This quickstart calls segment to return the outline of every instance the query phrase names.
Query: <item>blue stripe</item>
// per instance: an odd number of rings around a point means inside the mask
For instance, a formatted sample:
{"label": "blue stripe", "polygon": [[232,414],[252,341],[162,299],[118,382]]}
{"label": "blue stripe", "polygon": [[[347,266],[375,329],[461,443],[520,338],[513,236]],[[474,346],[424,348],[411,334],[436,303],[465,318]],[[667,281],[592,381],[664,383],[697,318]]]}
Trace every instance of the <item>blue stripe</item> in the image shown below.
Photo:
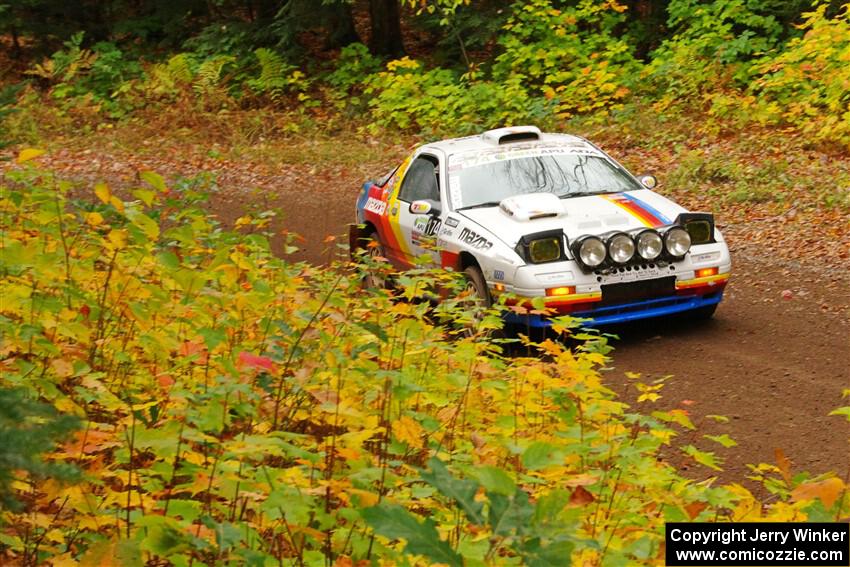
{"label": "blue stripe", "polygon": [[650,205],[643,201],[627,193],[621,194],[627,199],[633,202],[638,206],[644,209],[666,224],[673,222],[668,217]]}
{"label": "blue stripe", "polygon": [[[565,315],[586,320],[581,326],[591,327],[636,321],[642,319],[672,315],[685,312],[720,303],[723,293],[713,293],[708,296],[672,296],[624,304],[600,307],[590,310],[571,313]],[[507,311],[502,314],[505,322],[530,326],[536,328],[548,327],[552,324],[550,319],[544,316],[536,315],[519,315],[511,311]]]}

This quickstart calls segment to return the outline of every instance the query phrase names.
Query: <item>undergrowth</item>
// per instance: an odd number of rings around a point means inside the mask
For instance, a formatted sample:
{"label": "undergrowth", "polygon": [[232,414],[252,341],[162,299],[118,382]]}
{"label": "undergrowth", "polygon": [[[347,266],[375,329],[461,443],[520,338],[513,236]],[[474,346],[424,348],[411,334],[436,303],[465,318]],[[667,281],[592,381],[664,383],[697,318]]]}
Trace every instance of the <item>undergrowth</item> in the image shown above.
{"label": "undergrowth", "polygon": [[[488,314],[477,333],[458,333],[448,321],[461,317],[460,302],[446,301],[438,311],[415,299],[435,285],[452,287],[456,274],[418,270],[398,279],[396,291],[365,291],[360,283],[364,266],[346,265],[318,268],[273,256],[269,244],[272,214],[246,216],[227,232],[201,208],[206,181],[189,179],[167,185],[160,176],[146,171],[130,200],[119,199],[106,184],[95,185],[92,199],[71,200],[67,182],[27,165],[39,152],[26,151],[2,182],[0,354],[0,382],[81,421],[73,438],[45,455],[46,462],[74,467],[81,476],[75,483],[52,476],[49,470],[17,471],[10,487],[24,509],[0,511],[0,557],[5,564],[151,564],[344,565],[366,560],[384,564],[533,565],[655,563],[661,561],[665,521],[836,520],[850,513],[850,500],[842,479],[790,474],[787,463],[755,469],[772,498],[764,504],[739,485],[716,486],[710,475],[721,463],[710,447],[729,443],[724,435],[681,447],[676,434],[694,428],[685,410],[638,414],[616,398],[599,377],[609,348],[602,336],[572,334],[575,350],[553,340],[527,344],[533,356],[508,356],[487,336],[499,318]],[[704,481],[685,479],[659,456],[662,449],[680,451],[705,467]],[[660,385],[637,384],[643,399],[656,399]],[[568,334],[568,320],[555,327]]]}

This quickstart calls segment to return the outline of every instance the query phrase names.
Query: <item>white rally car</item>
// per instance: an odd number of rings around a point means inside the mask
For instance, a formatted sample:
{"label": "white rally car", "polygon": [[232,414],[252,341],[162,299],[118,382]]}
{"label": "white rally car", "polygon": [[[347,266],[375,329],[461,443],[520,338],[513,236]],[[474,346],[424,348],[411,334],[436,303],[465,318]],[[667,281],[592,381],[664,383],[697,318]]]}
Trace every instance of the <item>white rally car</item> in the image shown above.
{"label": "white rally car", "polygon": [[[443,266],[466,274],[470,290],[489,306],[499,294],[510,293],[513,302],[527,303],[526,299],[543,298],[550,315],[571,314],[601,325],[687,312],[702,317],[711,317],[721,299],[731,271],[730,253],[710,213],[693,213],[651,190],[656,184],[652,175],[638,179],[588,140],[571,135],[542,133],[534,126],[496,129],[482,134],[423,145],[385,178],[364,184],[356,205],[356,223],[350,229],[351,250],[369,240],[377,241],[369,249],[401,269],[412,267],[415,258],[428,254]],[[536,326],[548,326],[548,316],[522,315],[522,322]]]}

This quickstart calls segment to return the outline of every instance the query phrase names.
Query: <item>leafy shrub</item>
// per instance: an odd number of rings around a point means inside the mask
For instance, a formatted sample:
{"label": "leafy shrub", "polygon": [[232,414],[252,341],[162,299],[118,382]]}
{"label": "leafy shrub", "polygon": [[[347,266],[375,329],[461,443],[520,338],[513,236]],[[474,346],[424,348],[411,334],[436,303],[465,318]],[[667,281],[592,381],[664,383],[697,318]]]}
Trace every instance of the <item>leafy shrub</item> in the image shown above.
{"label": "leafy shrub", "polygon": [[700,100],[705,92],[746,85],[752,74],[752,63],[778,44],[782,28],[775,16],[764,12],[762,4],[744,0],[717,0],[706,3],[695,0],[672,0],[668,7],[668,25],[676,32],[652,54],[652,60],[644,74],[652,80],[654,93],[661,94],[661,104],[666,105],[683,98]]}
{"label": "leafy shrub", "polygon": [[470,133],[485,127],[532,121],[543,124],[551,115],[550,105],[544,97],[532,97],[522,83],[520,77],[512,77],[502,82],[472,80],[447,69],[440,68],[425,70],[420,62],[406,58],[387,63],[387,70],[369,77],[365,91],[374,122],[374,127],[393,127],[405,130],[416,129],[432,135],[439,133]]}
{"label": "leafy shrub", "polygon": [[341,49],[334,71],[325,76],[325,81],[342,96],[346,96],[362,90],[371,75],[380,71],[383,66],[380,59],[371,54],[363,43],[353,43]]}
{"label": "leafy shrub", "polygon": [[[411,555],[455,565],[492,563],[511,559],[539,564],[652,562],[659,555],[665,520],[824,518],[850,507],[841,479],[810,479],[765,466],[758,470],[778,496],[771,505],[761,505],[741,486],[717,487],[683,478],[658,456],[681,430],[694,428],[684,411],[633,413],[604,386],[599,370],[609,349],[603,339],[580,335],[575,352],[551,340],[529,347],[543,356],[507,357],[481,335],[459,338],[433,318],[457,316],[463,297],[446,302],[434,313],[426,302],[410,302],[432,286],[459,282],[456,274],[416,271],[398,277],[398,291],[363,291],[356,268],[322,269],[279,259],[270,250],[273,215],[259,213],[237,220],[238,232],[226,232],[199,205],[205,185],[201,179],[169,183],[147,171],[127,202],[99,183],[92,201],[68,202],[69,185],[44,172],[23,168],[9,172],[2,190],[4,269],[0,323],[5,357],[0,385],[22,388],[83,419],[86,427],[51,455],[56,462],[75,462],[87,474],[84,482],[68,487],[51,481],[30,488],[26,512],[0,514],[0,557],[95,563],[112,556],[125,565],[152,563],[342,564],[379,557],[400,562],[416,561]],[[718,456],[689,444],[680,451],[711,469],[718,467]],[[658,386],[639,385],[645,401],[657,396]],[[487,316],[483,328],[491,328],[497,319]]]}
{"label": "leafy shrub", "polygon": [[599,3],[588,0],[583,0],[575,7],[556,9],[551,0],[533,0],[516,3],[498,41],[502,51],[493,65],[493,78],[495,82],[508,81],[515,78],[530,91],[530,96],[541,94],[554,101],[558,115],[565,118],[576,114],[595,112],[602,114],[622,103],[630,91],[631,77],[640,67],[633,57],[629,39],[618,33],[616,28],[624,22],[622,14],[627,8],[614,0]]}
{"label": "leafy shrub", "polygon": [[42,454],[55,450],[57,443],[65,440],[78,425],[78,419],[72,416],[62,415],[52,406],[31,399],[24,390],[0,387],[0,508],[19,510],[23,505],[11,495],[17,491],[24,492],[23,487],[29,488],[51,477],[57,480],[72,480],[76,478],[74,467],[69,465],[43,462]]}
{"label": "leafy shrub", "polygon": [[8,117],[19,109],[15,108],[18,94],[23,85],[10,85],[0,88],[0,127],[3,127],[3,137],[0,137],[0,151],[13,142],[13,140],[7,138],[8,132],[5,126],[5,121]]}
{"label": "leafy shrub", "polygon": [[90,98],[113,115],[121,115],[123,110],[113,99],[114,92],[125,82],[140,75],[142,68],[139,62],[126,56],[115,44],[107,42],[99,42],[90,49],[82,47],[83,33],[79,32],[64,44],[66,48],[55,53],[48,59],[30,69],[27,73],[41,80],[49,87],[51,96],[58,101],[68,101],[73,104],[77,99]]}
{"label": "leafy shrub", "polygon": [[832,19],[827,19],[825,15],[826,5],[822,4],[806,16],[801,28],[806,31],[803,37],[792,39],[783,51],[775,57],[764,60],[757,68],[760,75],[751,88],[751,92],[760,98],[756,107],[759,116],[766,120],[779,119],[802,126],[803,130],[823,140],[836,140],[850,147],[850,68],[847,64],[850,53],[850,4],[845,5],[839,15]]}

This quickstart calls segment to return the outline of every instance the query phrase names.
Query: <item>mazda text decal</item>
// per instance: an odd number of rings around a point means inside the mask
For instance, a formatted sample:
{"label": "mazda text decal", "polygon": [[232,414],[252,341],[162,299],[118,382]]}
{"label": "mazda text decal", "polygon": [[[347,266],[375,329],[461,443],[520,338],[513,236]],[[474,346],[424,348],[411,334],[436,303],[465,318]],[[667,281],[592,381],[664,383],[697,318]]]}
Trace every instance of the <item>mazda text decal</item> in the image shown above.
{"label": "mazda text decal", "polygon": [[463,228],[459,236],[459,240],[469,245],[474,248],[485,250],[490,249],[494,244],[482,236],[472,231],[467,228]]}

